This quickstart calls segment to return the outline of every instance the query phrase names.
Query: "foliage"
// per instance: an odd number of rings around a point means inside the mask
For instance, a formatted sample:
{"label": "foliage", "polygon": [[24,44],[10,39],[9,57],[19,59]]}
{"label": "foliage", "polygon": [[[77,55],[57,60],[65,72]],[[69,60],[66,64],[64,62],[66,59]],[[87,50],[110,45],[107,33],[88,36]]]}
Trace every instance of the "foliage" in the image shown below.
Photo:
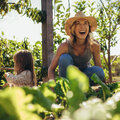
{"label": "foliage", "polygon": [[85,99],[86,101],[86,98],[84,94],[86,92],[89,90],[89,81],[87,76],[83,73],[79,71],[79,69],[73,66],[68,66],[67,71],[67,79],[68,77],[70,84],[69,82],[70,86],[70,89],[67,94],[68,102],[68,103],[70,107],[70,111],[73,112],[77,109],[78,109],[80,103],[82,103]]}
{"label": "foliage", "polygon": [[[116,55],[114,60],[113,58],[111,65],[112,63],[112,72],[114,76],[120,76],[120,71],[119,73],[120,69],[120,56],[117,57]],[[114,70],[115,73],[113,73]]]}
{"label": "foliage", "polygon": [[36,8],[32,9],[34,8],[29,8],[25,11],[24,16],[26,13],[27,17],[29,17],[30,18],[37,23],[41,22],[45,22],[46,18],[46,12],[45,11],[41,11]]}
{"label": "foliage", "polygon": [[118,26],[119,24],[119,20],[120,8],[119,10],[120,2],[118,1],[113,1],[109,0],[105,1],[108,3],[104,4],[103,4],[102,0],[100,0],[101,2],[102,3],[98,5],[102,7],[99,7],[98,12],[99,16],[97,16],[98,23],[98,27],[97,31],[99,35],[99,39],[101,43],[101,47],[102,49],[103,55],[108,54],[108,63],[106,60],[109,70],[108,68],[109,72],[109,76],[110,82],[112,81],[111,66],[110,53],[110,49],[111,47],[116,45],[117,44],[117,40],[116,37],[117,31],[120,27]]}
{"label": "foliage", "polygon": [[113,1],[115,2],[108,0],[106,0],[107,3],[103,5],[101,5],[99,2],[98,6],[101,6],[98,10],[99,16],[97,16],[98,27],[97,31],[99,34],[99,39],[101,44],[102,50],[106,52],[108,48],[107,45],[108,43],[106,42],[110,39],[111,39],[110,42],[110,46],[115,46],[116,42],[117,44],[116,36],[115,36],[119,27],[117,27],[119,24],[119,14],[120,12],[119,7],[120,5],[118,1]]}
{"label": "foliage", "polygon": [[91,78],[94,82],[94,83],[99,84],[102,86],[103,92],[104,100],[110,96],[111,96],[111,93],[109,87],[106,86],[105,83],[102,82],[98,76],[94,73]]}
{"label": "foliage", "polygon": [[78,1],[74,3],[76,4],[72,6],[76,9],[73,10],[76,12],[80,11],[84,11],[86,7],[86,1],[82,0],[79,2]]}
{"label": "foliage", "polygon": [[[8,87],[0,90],[0,119],[24,120],[27,119],[31,120],[35,119],[38,120],[45,119],[43,120],[53,119],[57,119],[61,120],[65,119],[70,120],[79,120],[79,118],[83,119],[84,120],[90,120],[92,119],[99,120],[99,118],[103,120],[116,120],[116,118],[120,119],[120,112],[119,108],[120,104],[120,84],[119,82],[111,84],[106,85],[99,80],[99,78],[92,76],[94,77],[94,81],[98,83],[101,86],[100,89],[96,91],[88,84],[88,79],[86,75],[78,70],[75,66],[70,66],[67,70],[67,73],[68,79],[60,78],[55,79],[58,81],[50,80],[49,82],[41,84],[40,86],[31,88],[29,87],[14,87],[12,88]],[[104,99],[104,102],[103,100],[104,94],[103,96],[103,91],[104,91],[106,90],[105,94],[110,97]],[[111,96],[109,96],[109,93],[111,93]],[[101,88],[102,86],[103,88],[102,90]]]}
{"label": "foliage", "polygon": [[35,109],[35,107],[30,103],[33,98],[32,94],[30,95],[25,95],[25,91],[21,88],[12,88],[14,89],[7,88],[7,89],[0,91],[0,112],[1,110],[0,115],[0,119],[15,120],[23,120],[27,119],[32,120],[33,118],[37,120],[40,120],[40,117],[36,114],[34,113]]}
{"label": "foliage", "polygon": [[0,15],[3,17],[4,16],[13,9],[14,11],[15,9],[18,13],[19,14],[27,15],[27,17],[31,18],[34,22],[39,23],[40,22],[44,22],[46,19],[46,12],[44,11],[39,10],[36,8],[31,8],[31,0],[20,0],[16,3],[10,3],[9,0],[1,0],[0,3]]}
{"label": "foliage", "polygon": [[63,1],[57,0],[59,1],[56,0],[54,4],[54,17],[53,21],[54,19],[53,23],[54,21],[53,32],[54,38],[53,36],[54,46],[55,51],[56,50],[58,45],[63,41],[67,40],[66,39],[64,27],[65,23],[65,21],[69,18],[70,14],[70,10],[69,12],[70,8],[65,8],[65,7],[62,2]]}
{"label": "foliage", "polygon": [[[0,63],[0,67],[4,67],[13,68],[14,66],[13,59],[13,55],[19,50],[23,49],[27,49],[31,51],[34,59],[34,64],[35,68],[36,76],[38,80],[38,82],[42,80],[42,77],[46,75],[45,71],[42,66],[42,46],[40,41],[38,41],[34,44],[36,45],[31,46],[29,42],[28,43],[28,38],[24,38],[24,40],[20,42],[18,42],[15,40],[9,40],[5,38],[4,37],[3,35],[1,38],[0,36],[0,55],[1,53],[0,59],[1,59]],[[0,85],[3,85],[5,80],[4,76],[3,76],[6,71],[7,70],[0,70]],[[13,72],[11,69],[9,72]]]}

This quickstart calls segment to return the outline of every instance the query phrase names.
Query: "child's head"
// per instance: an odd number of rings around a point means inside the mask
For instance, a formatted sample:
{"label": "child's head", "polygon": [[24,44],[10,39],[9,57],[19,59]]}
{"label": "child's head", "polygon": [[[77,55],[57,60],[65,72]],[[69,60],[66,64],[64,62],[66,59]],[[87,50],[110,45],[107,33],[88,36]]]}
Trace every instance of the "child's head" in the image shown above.
{"label": "child's head", "polygon": [[21,50],[16,53],[15,54],[13,57],[14,61],[14,64],[15,72],[18,74],[25,70],[30,70],[31,71],[33,67],[33,60],[31,52],[30,52],[27,50]]}
{"label": "child's head", "polygon": [[21,50],[16,53],[15,54],[13,57],[14,61],[14,69],[16,74],[18,74],[25,70],[30,70],[32,74],[32,78],[34,79],[35,78],[34,69],[33,60],[32,53],[30,51],[26,50]]}

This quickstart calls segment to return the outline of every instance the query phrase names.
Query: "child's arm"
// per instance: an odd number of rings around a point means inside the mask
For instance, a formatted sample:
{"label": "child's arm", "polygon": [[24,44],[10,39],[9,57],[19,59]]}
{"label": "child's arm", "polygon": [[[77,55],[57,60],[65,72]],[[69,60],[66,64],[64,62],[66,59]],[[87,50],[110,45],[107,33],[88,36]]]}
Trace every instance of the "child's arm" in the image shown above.
{"label": "child's arm", "polygon": [[23,86],[27,85],[32,81],[31,78],[31,72],[29,71],[23,71],[23,72],[17,75],[13,75],[12,73],[5,73],[5,77],[8,83],[12,83],[16,86]]}
{"label": "child's arm", "polygon": [[10,86],[8,85],[10,84],[6,83],[1,87],[4,88]]}

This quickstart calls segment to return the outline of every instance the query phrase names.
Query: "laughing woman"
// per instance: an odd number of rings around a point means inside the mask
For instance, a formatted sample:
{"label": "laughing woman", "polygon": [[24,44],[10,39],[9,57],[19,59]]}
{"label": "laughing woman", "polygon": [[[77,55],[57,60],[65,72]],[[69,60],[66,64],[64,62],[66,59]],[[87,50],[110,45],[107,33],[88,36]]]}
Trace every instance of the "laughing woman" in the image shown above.
{"label": "laughing woman", "polygon": [[[104,80],[104,73],[101,65],[100,54],[100,46],[98,42],[90,37],[91,32],[95,31],[95,30],[97,27],[97,22],[95,18],[91,16],[85,16],[81,11],[77,13],[76,14],[74,17],[68,19],[65,24],[65,29],[66,33],[70,38],[69,40],[63,43],[59,46],[55,56],[54,57],[48,70],[48,77],[49,79],[53,79],[55,78],[54,73],[57,66],[58,64],[59,66],[59,75],[62,77],[66,77],[66,70],[69,65],[74,65],[77,67],[88,76],[90,80],[90,84],[93,85],[93,83],[90,78],[91,78],[92,74],[95,73],[98,75],[101,80]],[[94,62],[95,66],[90,66],[90,59],[93,57]]]}

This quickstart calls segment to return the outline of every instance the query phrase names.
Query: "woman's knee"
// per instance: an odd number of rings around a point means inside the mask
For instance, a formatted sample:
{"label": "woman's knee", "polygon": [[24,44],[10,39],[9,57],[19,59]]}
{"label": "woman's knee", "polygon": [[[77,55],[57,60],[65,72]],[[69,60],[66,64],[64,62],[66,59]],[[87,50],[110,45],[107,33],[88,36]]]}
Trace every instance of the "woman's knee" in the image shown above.
{"label": "woman's knee", "polygon": [[73,60],[71,56],[68,54],[62,54],[59,59],[59,75],[62,77],[66,77],[66,70],[69,65],[73,64]]}
{"label": "woman's knee", "polygon": [[102,68],[98,66],[94,66],[96,72],[95,72],[99,77],[103,82],[105,76],[104,73],[103,69]]}
{"label": "woman's knee", "polygon": [[73,64],[73,60],[71,56],[68,54],[62,54],[59,59],[59,64]]}
{"label": "woman's knee", "polygon": [[90,79],[91,77],[94,73],[98,75],[98,76],[103,82],[104,78],[104,72],[102,68],[98,66],[94,66],[90,67],[84,70],[84,71],[89,77]]}

